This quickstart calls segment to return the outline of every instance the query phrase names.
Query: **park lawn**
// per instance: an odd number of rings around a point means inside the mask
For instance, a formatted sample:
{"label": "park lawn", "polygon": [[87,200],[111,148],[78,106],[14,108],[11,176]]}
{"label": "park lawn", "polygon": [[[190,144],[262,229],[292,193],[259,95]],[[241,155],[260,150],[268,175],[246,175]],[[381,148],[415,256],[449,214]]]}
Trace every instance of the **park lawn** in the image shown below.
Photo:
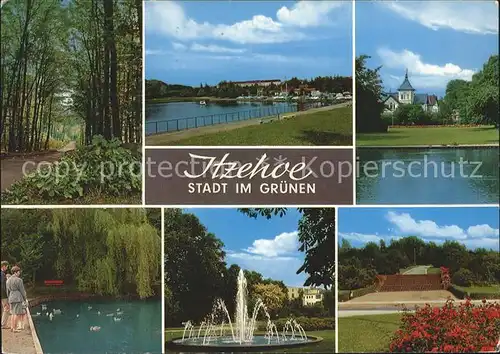
{"label": "park lawn", "polygon": [[492,126],[479,126],[477,127],[440,127],[418,128],[389,128],[388,133],[364,133],[356,135],[356,146],[400,146],[423,145],[446,145],[469,144],[498,144],[499,130]]}
{"label": "park lawn", "polygon": [[166,141],[162,143],[160,136],[156,136],[154,145],[223,146],[260,145],[270,146],[274,145],[317,146],[333,146],[352,145],[352,107],[343,107],[325,111],[320,111],[308,114],[299,115],[292,118],[244,127],[231,130],[211,133],[174,141]]}
{"label": "park lawn", "polygon": [[440,268],[432,267],[427,269],[427,274],[441,274],[441,272]]}
{"label": "park lawn", "polygon": [[[300,352],[327,353],[331,353],[335,352],[335,330],[324,330],[322,331],[306,331],[307,335],[315,336],[323,338],[323,340],[317,344],[287,349],[279,349],[279,352]],[[182,337],[183,332],[184,328],[167,328],[165,331],[165,341],[168,341],[174,338]],[[256,332],[256,334],[265,334],[262,332]],[[173,351],[167,351],[171,353]]]}
{"label": "park lawn", "polygon": [[400,325],[401,314],[386,314],[382,315],[370,315],[364,316],[342,317],[338,319],[338,352],[388,352],[391,338]]}

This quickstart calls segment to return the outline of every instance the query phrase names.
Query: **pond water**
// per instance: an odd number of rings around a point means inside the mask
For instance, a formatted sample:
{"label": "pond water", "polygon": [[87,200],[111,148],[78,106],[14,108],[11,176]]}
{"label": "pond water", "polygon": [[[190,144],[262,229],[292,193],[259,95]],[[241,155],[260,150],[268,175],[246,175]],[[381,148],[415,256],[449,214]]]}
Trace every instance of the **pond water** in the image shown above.
{"label": "pond water", "polygon": [[[162,342],[161,301],[157,299],[144,301],[93,301],[89,302],[79,301],[58,301],[46,303],[47,308],[42,310],[42,305],[30,309],[44,354],[123,353],[162,353]],[[55,314],[51,320],[47,314],[55,310],[60,310],[60,314]],[[100,331],[90,331],[91,326],[100,326]]]}
{"label": "pond water", "polygon": [[297,104],[282,102],[241,102],[232,101],[228,102],[208,103],[205,105],[201,105],[197,102],[148,103],[146,105],[146,123],[145,127],[146,131],[146,135],[162,132],[175,131],[204,126],[257,118],[295,111],[297,110]]}
{"label": "pond water", "polygon": [[427,149],[358,149],[357,174],[357,204],[481,204],[498,203],[499,197],[499,150],[496,146],[492,148],[449,148]]}

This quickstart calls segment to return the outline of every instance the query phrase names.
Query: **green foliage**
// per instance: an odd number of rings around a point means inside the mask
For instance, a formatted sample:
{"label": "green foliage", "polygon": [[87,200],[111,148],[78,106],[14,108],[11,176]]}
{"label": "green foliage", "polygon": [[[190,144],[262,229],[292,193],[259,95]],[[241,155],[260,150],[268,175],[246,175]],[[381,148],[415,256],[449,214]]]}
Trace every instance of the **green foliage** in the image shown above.
{"label": "green foliage", "polygon": [[397,124],[404,125],[411,125],[428,124],[430,120],[429,115],[425,113],[421,105],[417,104],[410,104],[406,105],[400,105],[393,114],[394,114],[394,119]]}
{"label": "green foliage", "polygon": [[458,285],[467,287],[471,285],[474,281],[474,274],[468,269],[460,268],[459,270],[454,273],[453,272],[452,279],[451,279],[453,283]]}
{"label": "green foliage", "polygon": [[36,272],[42,265],[41,261],[43,257],[43,253],[44,243],[43,237],[39,234],[31,234],[23,238],[23,241],[20,245],[20,256],[23,261],[22,265],[25,273],[31,276],[31,281],[33,286],[35,285],[36,277]]}
{"label": "green foliage", "polygon": [[440,106],[440,110],[444,109],[442,119],[450,120],[453,116],[458,117],[461,124],[490,124],[498,127],[499,121],[499,62],[498,55],[492,55],[483,66],[482,70],[475,74],[470,82],[462,80],[453,80],[448,83],[444,100]]}
{"label": "green foliage", "polygon": [[59,252],[54,266],[57,273],[63,279],[75,279],[79,290],[106,295],[117,295],[126,293],[137,294],[143,299],[154,295],[154,285],[159,275],[159,266],[161,254],[161,239],[156,229],[149,224],[144,210],[140,209],[54,209],[53,214],[53,219],[50,226],[54,236],[54,240]]}
{"label": "green foliage", "polygon": [[[311,331],[335,329],[335,318],[326,318],[304,317],[298,317],[294,319],[303,327],[305,331]],[[274,322],[279,329],[283,328],[288,319],[289,318],[281,318]],[[266,331],[266,325],[264,324],[259,324],[259,331]]]}
{"label": "green foliage", "polygon": [[382,114],[384,110],[384,105],[380,99],[382,91],[382,82],[379,73],[380,67],[373,69],[367,68],[366,61],[371,57],[366,55],[362,55],[356,58],[355,68],[356,70],[356,100],[363,103],[356,105],[356,133],[381,132],[387,132],[387,123],[382,118]]}
{"label": "green foliage", "polygon": [[425,242],[420,238],[412,236],[390,241],[390,245],[370,243],[361,248],[353,248],[346,244],[339,248],[339,288],[347,290],[361,288],[372,285],[376,274],[390,275],[399,273],[399,269],[404,269],[411,265],[431,265],[436,268],[443,266],[449,268],[452,278],[457,272],[459,277],[464,274],[468,280],[476,284],[482,283],[487,284],[500,283],[500,270],[498,264],[499,251],[480,249],[473,251],[467,249],[464,245],[454,241],[446,241],[441,245],[431,242]]}
{"label": "green foliage", "polygon": [[78,199],[90,193],[97,193],[104,196],[130,196],[139,195],[142,187],[141,166],[141,160],[139,155],[121,146],[121,142],[116,139],[109,141],[105,140],[100,136],[95,136],[92,145],[78,147],[75,151],[65,154],[58,163],[40,168],[13,185],[2,194],[2,202],[12,204],[34,204],[39,201],[50,202],[54,203]]}
{"label": "green foliage", "polygon": [[35,279],[48,279],[61,278],[70,286],[76,285],[77,290],[105,295],[138,295],[143,298],[151,296],[158,292],[156,288],[161,272],[161,240],[159,232],[149,223],[145,210],[139,209],[2,209],[1,217],[2,221],[1,235],[2,239],[2,258],[14,264],[19,263],[26,275],[32,277],[34,283]]}
{"label": "green foliage", "polygon": [[165,306],[175,311],[166,314],[166,323],[178,326],[181,322],[186,320],[199,321],[208,313],[210,313],[214,300],[219,297],[223,297],[224,276],[227,271],[224,259],[223,243],[218,239],[203,226],[195,215],[184,213],[179,209],[166,209],[164,217],[165,266],[165,285],[169,294],[169,302]]}

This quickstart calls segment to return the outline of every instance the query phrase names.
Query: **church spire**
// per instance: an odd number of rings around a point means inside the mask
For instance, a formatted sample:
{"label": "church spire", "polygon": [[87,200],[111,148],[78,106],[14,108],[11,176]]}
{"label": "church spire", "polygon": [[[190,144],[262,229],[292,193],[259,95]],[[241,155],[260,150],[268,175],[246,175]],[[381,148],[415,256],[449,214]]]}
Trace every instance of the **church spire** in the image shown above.
{"label": "church spire", "polygon": [[408,77],[408,69],[406,69],[405,76],[405,78],[403,82],[399,88],[398,91],[415,91],[411,84],[410,83]]}

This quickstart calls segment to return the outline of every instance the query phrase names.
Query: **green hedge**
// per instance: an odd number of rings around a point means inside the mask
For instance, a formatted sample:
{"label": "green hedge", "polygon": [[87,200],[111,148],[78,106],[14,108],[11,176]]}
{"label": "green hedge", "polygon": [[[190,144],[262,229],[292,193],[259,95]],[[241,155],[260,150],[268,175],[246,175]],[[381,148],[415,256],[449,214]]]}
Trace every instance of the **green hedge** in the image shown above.
{"label": "green hedge", "polygon": [[[370,286],[368,287],[352,290],[353,294],[353,298],[359,297],[371,293],[375,292],[375,286]],[[340,302],[344,302],[350,300],[349,293],[350,292],[345,292],[347,293],[339,293],[338,297],[338,301]]]}
{"label": "green hedge", "polygon": [[500,293],[491,293],[471,292],[465,291],[459,288],[455,285],[451,285],[448,289],[453,295],[460,299],[464,299],[467,297],[469,297],[474,300],[491,299],[500,299]]}
{"label": "green hedge", "polygon": [[[301,325],[306,332],[309,331],[328,330],[332,329],[333,331],[335,328],[335,318],[330,318],[302,317],[297,317],[293,319],[295,319],[299,325]],[[279,332],[282,331],[288,319],[282,318],[275,321],[274,322]],[[260,323],[258,327],[259,331],[266,331],[266,323]]]}

